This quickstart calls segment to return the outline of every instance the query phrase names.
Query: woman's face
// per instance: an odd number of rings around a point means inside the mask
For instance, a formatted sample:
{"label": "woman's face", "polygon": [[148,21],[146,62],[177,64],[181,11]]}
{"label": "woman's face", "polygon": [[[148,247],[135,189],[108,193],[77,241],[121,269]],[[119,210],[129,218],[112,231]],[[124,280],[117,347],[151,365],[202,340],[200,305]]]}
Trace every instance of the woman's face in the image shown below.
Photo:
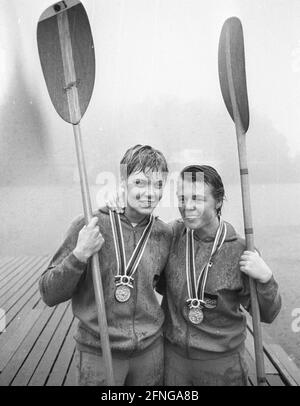
{"label": "woman's face", "polygon": [[202,180],[198,180],[194,181],[180,178],[178,181],[177,188],[178,206],[183,220],[186,226],[191,229],[199,229],[208,227],[215,222],[217,215],[217,209],[220,205],[213,196],[211,186],[207,184]]}
{"label": "woman's face", "polygon": [[126,188],[127,194],[127,206],[132,209],[133,209],[138,213],[143,215],[147,215],[151,214],[154,209],[162,198],[163,188],[165,184],[165,175],[161,172],[152,172],[147,171],[146,173],[142,172],[135,172],[130,175],[127,180]]}

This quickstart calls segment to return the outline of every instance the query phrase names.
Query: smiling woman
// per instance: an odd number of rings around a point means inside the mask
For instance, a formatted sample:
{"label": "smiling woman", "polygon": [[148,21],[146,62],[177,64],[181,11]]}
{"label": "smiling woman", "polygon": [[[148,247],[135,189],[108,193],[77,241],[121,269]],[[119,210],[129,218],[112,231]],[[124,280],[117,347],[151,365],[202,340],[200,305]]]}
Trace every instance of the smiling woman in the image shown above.
{"label": "smiling woman", "polygon": [[127,193],[126,199],[127,199],[125,212],[129,219],[134,223],[138,223],[145,215],[149,215],[157,205],[162,198],[163,186],[165,184],[168,172],[168,167],[165,159],[161,152],[148,145],[144,146],[139,144],[132,148],[128,149],[120,162],[121,166],[122,186]]}
{"label": "smiling woman", "polygon": [[[244,26],[248,89],[251,100],[251,123],[248,139],[254,226],[257,231],[257,244],[276,275],[282,290],[284,307],[273,325],[263,327],[300,366],[299,253],[300,221],[295,204],[300,198],[300,158],[290,158],[300,152],[299,134],[300,124],[300,54],[299,49],[300,27],[300,2],[296,0],[213,0],[209,2],[194,0],[130,0],[81,0],[89,16],[94,39],[96,59],[96,77],[94,93],[83,123],[88,175],[92,190],[93,207],[104,206],[103,188],[97,194],[102,181],[110,191],[119,180],[119,157],[130,146],[138,143],[153,145],[163,151],[168,161],[170,173],[164,195],[156,209],[161,219],[168,221],[179,216],[175,193],[178,171],[188,164],[200,163],[214,166],[222,173],[227,197],[222,213],[229,222],[237,226],[237,232],[244,234],[240,186],[236,184],[239,175],[236,148],[231,121],[223,104],[218,80],[217,51],[219,36],[223,22],[230,16],[239,16]],[[82,210],[78,176],[72,135],[64,121],[58,118],[49,98],[40,65],[36,40],[37,23],[43,10],[54,4],[56,0],[0,0],[0,75],[1,80],[0,103],[0,212],[2,216],[0,231],[0,256],[47,255],[55,250],[67,226]],[[132,177],[141,199],[131,202],[141,206],[142,213],[149,213],[152,205],[156,205],[160,192],[159,183],[153,184],[140,173]],[[128,225],[131,232],[139,229],[131,227],[139,222],[135,217]],[[152,192],[144,200],[143,190]]]}

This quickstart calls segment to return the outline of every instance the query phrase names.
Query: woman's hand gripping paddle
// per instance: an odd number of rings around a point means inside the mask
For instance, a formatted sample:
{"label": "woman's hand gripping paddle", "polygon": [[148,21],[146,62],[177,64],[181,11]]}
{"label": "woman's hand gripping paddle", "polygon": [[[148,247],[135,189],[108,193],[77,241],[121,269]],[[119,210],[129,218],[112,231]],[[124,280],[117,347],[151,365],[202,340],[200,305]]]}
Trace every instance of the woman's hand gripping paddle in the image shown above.
{"label": "woman's hand gripping paddle", "polygon": [[[247,250],[254,251],[254,241],[251,210],[250,199],[250,193],[247,162],[246,140],[245,136],[249,126],[249,113],[246,80],[243,29],[240,21],[237,17],[233,17],[226,20],[222,29],[219,44],[218,65],[219,63],[219,77],[221,89],[224,101],[228,111],[235,124],[237,139],[240,170],[245,234]],[[260,314],[257,296],[255,281],[250,278],[251,309],[252,313],[256,364],[257,380],[258,385],[265,385],[266,383],[264,364],[262,337],[260,322]]]}
{"label": "woman's hand gripping paddle", "polygon": [[[50,97],[57,112],[65,121],[72,124],[74,132],[84,211],[86,224],[92,219],[92,211],[87,179],[86,170],[79,123],[87,108],[93,91],[95,76],[95,58],[93,40],[87,13],[79,0],[63,0],[46,9],[40,18],[37,30],[37,40],[40,59],[44,76]],[[114,380],[104,299],[98,254],[92,256],[92,269],[102,350],[107,372],[107,385],[114,386]]]}

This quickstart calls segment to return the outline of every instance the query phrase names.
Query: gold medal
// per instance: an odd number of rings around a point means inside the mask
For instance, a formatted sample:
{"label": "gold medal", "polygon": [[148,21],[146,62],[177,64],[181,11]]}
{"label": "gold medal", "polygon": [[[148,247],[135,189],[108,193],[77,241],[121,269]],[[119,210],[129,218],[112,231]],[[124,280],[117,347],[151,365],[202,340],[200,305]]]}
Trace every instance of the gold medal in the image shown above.
{"label": "gold medal", "polygon": [[204,316],[203,317],[203,312],[200,307],[193,307],[189,309],[188,313],[188,317],[191,322],[192,323],[196,325],[200,324],[203,320]]}
{"label": "gold medal", "polygon": [[125,285],[118,285],[115,291],[115,297],[118,302],[123,303],[128,301],[131,295],[131,292],[129,286]]}

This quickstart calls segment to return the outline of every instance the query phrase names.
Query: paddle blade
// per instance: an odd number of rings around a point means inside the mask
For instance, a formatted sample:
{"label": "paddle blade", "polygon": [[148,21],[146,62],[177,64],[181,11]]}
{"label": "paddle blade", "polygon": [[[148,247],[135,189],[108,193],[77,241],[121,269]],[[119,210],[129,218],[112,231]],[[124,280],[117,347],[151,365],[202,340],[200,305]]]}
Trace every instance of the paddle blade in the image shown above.
{"label": "paddle blade", "polygon": [[244,133],[247,132],[249,125],[249,113],[247,89],[246,78],[244,44],[243,31],[241,23],[239,19],[235,17],[231,17],[224,22],[221,33],[219,43],[218,62],[220,86],[223,98],[228,111],[234,122],[241,125]]}
{"label": "paddle blade", "polygon": [[37,40],[40,59],[43,72],[46,83],[51,100],[58,114],[66,121],[73,124],[78,124],[83,116],[88,106],[93,91],[95,76],[95,59],[93,39],[87,14],[81,2],[77,0],[64,0],[53,5],[45,10],[42,14],[39,21],[37,31]]}

